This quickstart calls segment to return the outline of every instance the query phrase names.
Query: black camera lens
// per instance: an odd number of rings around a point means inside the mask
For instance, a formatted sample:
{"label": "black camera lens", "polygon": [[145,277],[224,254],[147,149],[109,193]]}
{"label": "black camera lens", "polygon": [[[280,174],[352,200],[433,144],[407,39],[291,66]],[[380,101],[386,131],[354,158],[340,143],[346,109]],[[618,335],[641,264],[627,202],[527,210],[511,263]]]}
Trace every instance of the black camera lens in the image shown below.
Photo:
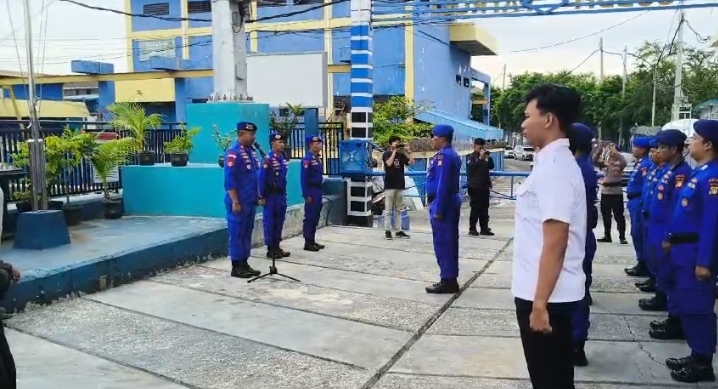
{"label": "black camera lens", "polygon": [[405,147],[405,144],[401,143],[400,143],[396,146],[399,147]]}

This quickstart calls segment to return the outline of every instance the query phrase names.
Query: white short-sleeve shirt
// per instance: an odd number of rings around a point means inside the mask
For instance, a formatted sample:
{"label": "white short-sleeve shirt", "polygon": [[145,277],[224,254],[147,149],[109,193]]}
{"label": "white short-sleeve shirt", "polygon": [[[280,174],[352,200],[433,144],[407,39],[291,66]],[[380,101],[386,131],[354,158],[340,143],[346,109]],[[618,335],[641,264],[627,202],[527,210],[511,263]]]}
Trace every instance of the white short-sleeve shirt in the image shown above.
{"label": "white short-sleeve shirt", "polygon": [[552,219],[569,224],[568,244],[562,269],[557,283],[549,301],[553,303],[578,301],[584,298],[585,276],[582,265],[585,254],[587,215],[585,187],[580,169],[569,148],[569,140],[560,139],[550,143],[540,150],[536,157],[533,169],[523,184],[518,188],[516,201],[512,283],[512,292],[515,297],[533,302],[538,281],[539,263],[543,245],[543,222]]}

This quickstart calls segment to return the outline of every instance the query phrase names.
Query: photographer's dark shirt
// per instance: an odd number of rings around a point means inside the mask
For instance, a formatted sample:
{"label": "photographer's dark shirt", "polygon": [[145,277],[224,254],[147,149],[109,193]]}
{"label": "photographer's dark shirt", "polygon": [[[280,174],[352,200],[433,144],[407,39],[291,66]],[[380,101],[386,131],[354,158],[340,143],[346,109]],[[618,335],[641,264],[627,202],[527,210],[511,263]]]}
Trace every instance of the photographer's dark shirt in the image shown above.
{"label": "photographer's dark shirt", "polygon": [[409,159],[407,155],[401,151],[397,151],[392,165],[387,164],[388,159],[392,156],[392,151],[385,151],[382,157],[385,169],[384,189],[387,190],[393,189],[398,190],[405,190],[405,183],[404,172],[405,166],[409,163]]}
{"label": "photographer's dark shirt", "polygon": [[482,159],[478,153],[475,152],[468,155],[466,164],[467,168],[467,186],[472,189],[486,189],[491,188],[490,170],[494,168],[494,161],[490,156],[487,160]]}

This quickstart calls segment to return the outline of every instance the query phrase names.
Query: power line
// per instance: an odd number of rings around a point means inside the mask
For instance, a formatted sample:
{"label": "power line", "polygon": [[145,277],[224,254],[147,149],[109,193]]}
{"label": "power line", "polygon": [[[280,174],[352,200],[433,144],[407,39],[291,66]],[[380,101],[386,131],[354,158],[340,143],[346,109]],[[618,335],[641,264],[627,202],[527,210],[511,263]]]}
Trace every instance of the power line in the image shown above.
{"label": "power line", "polygon": [[571,70],[567,73],[569,74],[573,73],[575,71],[585,64],[592,56],[599,52],[599,49],[596,49],[584,59],[584,60]]}

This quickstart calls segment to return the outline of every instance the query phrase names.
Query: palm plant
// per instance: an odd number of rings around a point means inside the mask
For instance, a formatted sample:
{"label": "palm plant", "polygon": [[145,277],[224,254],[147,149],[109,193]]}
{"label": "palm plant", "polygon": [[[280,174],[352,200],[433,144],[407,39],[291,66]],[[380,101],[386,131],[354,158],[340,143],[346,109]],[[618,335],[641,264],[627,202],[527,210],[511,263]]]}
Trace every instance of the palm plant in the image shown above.
{"label": "palm plant", "polygon": [[134,138],[120,138],[101,143],[97,143],[88,158],[97,176],[101,179],[104,198],[106,202],[110,202],[109,188],[108,181],[109,177],[118,167],[127,163],[129,154],[133,151],[136,144]]}
{"label": "palm plant", "polygon": [[154,164],[154,153],[145,150],[145,143],[149,132],[156,129],[162,125],[162,115],[155,113],[147,115],[145,110],[139,103],[123,102],[118,102],[107,107],[108,111],[113,115],[113,119],[109,123],[110,127],[119,130],[125,130],[130,132],[130,139],[132,139],[132,149],[140,154],[140,164]]}

